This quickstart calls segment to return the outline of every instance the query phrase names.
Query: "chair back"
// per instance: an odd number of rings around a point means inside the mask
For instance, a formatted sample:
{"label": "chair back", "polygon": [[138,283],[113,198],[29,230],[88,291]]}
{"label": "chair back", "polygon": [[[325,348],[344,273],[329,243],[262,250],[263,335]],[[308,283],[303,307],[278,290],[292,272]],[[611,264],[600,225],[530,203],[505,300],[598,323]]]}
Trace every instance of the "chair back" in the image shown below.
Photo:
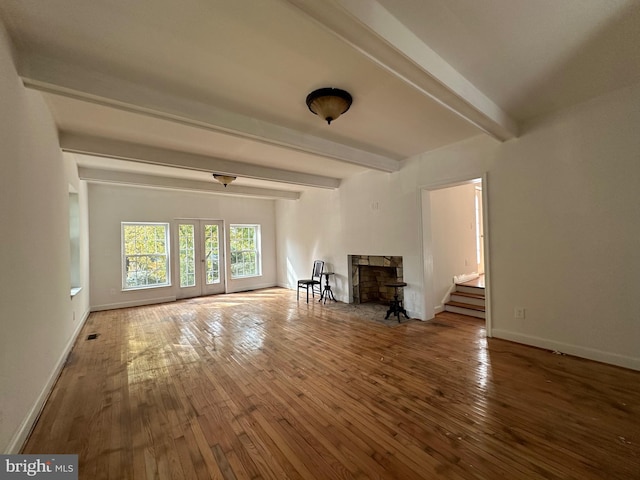
{"label": "chair back", "polygon": [[324,265],[324,261],[319,260],[315,260],[314,263],[312,275],[312,279],[315,280],[316,278],[320,281],[323,271]]}

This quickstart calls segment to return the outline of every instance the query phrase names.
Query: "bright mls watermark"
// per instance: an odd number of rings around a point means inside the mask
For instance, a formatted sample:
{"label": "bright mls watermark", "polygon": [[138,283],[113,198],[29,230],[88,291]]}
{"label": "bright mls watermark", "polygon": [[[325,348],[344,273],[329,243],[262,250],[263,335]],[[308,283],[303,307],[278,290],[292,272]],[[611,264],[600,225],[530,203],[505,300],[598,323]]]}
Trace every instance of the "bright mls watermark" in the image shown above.
{"label": "bright mls watermark", "polygon": [[35,479],[62,480],[78,480],[78,455],[0,455],[0,480]]}

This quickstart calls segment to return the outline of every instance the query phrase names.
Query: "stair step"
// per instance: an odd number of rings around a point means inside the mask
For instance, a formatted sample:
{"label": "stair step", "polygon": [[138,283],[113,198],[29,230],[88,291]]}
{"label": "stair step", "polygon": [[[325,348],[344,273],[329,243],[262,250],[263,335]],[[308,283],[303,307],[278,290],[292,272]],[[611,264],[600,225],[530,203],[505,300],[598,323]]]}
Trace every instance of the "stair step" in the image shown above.
{"label": "stair step", "polygon": [[484,296],[485,288],[483,287],[470,286],[466,285],[456,284],[455,288],[457,292],[460,292],[480,295]]}
{"label": "stair step", "polygon": [[452,292],[452,295],[457,295],[465,297],[484,300],[485,298],[484,292],[480,293],[475,293],[463,292],[456,290]]}
{"label": "stair step", "polygon": [[485,297],[469,294],[465,294],[458,292],[452,292],[450,296],[450,301],[462,303],[466,303],[479,306],[485,306]]}
{"label": "stair step", "polygon": [[453,306],[455,307],[484,312],[485,310],[485,306],[483,305],[475,305],[467,303],[460,302],[454,301],[450,301],[445,304],[445,306]]}
{"label": "stair step", "polygon": [[454,306],[448,303],[445,307],[445,311],[460,314],[469,316],[482,319],[486,319],[486,315],[484,311],[481,311],[470,309]]}

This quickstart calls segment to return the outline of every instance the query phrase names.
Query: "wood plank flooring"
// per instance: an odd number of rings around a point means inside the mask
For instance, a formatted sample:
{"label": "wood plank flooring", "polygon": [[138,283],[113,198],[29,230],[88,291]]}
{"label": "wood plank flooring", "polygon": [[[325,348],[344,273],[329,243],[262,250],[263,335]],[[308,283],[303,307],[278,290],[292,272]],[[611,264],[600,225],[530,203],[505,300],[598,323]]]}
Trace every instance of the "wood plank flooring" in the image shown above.
{"label": "wood plank flooring", "polygon": [[[640,479],[640,373],[485,337],[483,321],[449,313],[440,314],[433,322],[414,321],[390,327],[332,310],[316,302],[295,302],[295,291],[274,288],[248,293],[214,296],[159,305],[92,313],[22,453],[79,453],[80,479],[430,479]],[[89,333],[99,333],[97,340],[84,340]]]}

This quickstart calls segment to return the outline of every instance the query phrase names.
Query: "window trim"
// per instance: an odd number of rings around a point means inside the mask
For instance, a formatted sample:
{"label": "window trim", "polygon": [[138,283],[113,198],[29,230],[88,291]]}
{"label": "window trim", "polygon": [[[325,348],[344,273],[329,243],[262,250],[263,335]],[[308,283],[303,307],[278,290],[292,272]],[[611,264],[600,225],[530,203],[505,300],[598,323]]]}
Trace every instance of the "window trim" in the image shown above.
{"label": "window trim", "polygon": [[[229,256],[228,260],[229,268],[229,278],[232,280],[237,280],[260,277],[262,276],[262,256],[261,252],[262,248],[261,241],[261,224],[229,224]],[[231,232],[233,228],[245,228],[250,227],[255,229],[255,240],[256,250],[242,250],[242,252],[253,252],[256,256],[256,274],[243,275],[239,276],[234,275],[232,267],[233,265],[233,254],[239,252],[234,252],[232,248],[232,236]]]}
{"label": "window trim", "polygon": [[[172,286],[171,265],[170,222],[135,222],[127,221],[121,223],[121,291],[131,291],[170,287]],[[147,255],[165,255],[166,275],[167,279],[166,283],[150,285],[127,286],[126,282],[127,274],[126,261],[128,257],[125,252],[125,225],[158,226],[163,226],[165,229],[165,254],[159,254],[155,253]]]}

